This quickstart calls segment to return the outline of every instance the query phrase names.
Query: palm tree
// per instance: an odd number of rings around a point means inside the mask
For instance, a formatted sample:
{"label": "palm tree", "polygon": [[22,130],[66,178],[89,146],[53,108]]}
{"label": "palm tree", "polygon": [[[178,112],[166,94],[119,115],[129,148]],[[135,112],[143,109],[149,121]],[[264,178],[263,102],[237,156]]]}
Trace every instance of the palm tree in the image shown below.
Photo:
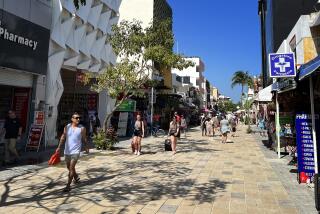
{"label": "palm tree", "polygon": [[248,87],[252,87],[253,85],[253,80],[248,71],[236,71],[233,75],[232,80],[231,88],[232,86],[232,88],[237,85],[241,85],[241,99],[240,101],[242,106],[242,99],[244,92],[243,93],[244,87],[246,84]]}

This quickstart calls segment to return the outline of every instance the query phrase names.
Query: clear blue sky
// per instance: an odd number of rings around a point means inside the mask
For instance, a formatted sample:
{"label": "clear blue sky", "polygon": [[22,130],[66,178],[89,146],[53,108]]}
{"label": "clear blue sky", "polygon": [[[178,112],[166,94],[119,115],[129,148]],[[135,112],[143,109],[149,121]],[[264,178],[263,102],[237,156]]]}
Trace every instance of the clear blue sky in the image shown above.
{"label": "clear blue sky", "polygon": [[[195,1],[187,0],[168,0],[173,10],[173,25],[176,42],[179,44],[179,52],[189,56],[200,56],[205,64],[205,77],[225,95],[230,96],[235,101],[239,101],[241,87],[230,88],[232,75],[236,70],[244,70],[253,75],[257,75],[261,70],[260,37],[260,24],[257,9],[258,0],[246,0],[242,1],[236,0],[199,0]],[[178,47],[175,46],[175,52]]]}

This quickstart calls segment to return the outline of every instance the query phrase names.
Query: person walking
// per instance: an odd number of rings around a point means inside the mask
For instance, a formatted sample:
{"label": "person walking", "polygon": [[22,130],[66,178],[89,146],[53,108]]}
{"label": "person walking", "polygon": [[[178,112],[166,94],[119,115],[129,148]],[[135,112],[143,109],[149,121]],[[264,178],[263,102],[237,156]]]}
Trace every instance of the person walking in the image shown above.
{"label": "person walking", "polygon": [[219,128],[219,121],[217,115],[216,115],[212,118],[213,130],[213,137],[214,137],[216,132],[218,132]]}
{"label": "person walking", "polygon": [[232,132],[231,136],[233,137],[237,136],[234,134],[236,133],[236,129],[237,125],[236,116],[233,116],[230,120],[231,132]]}
{"label": "person walking", "polygon": [[230,131],[230,127],[229,122],[223,114],[222,119],[220,122],[220,129],[222,136],[222,143],[226,143],[227,142],[228,134]]}
{"label": "person walking", "polygon": [[207,132],[207,136],[210,136],[212,132],[212,125],[210,117],[209,119],[208,117],[205,123],[206,128]]}
{"label": "person walking", "polygon": [[95,116],[94,131],[94,132],[96,135],[99,129],[100,127],[101,129],[101,123],[98,115],[98,111],[97,113],[96,111]]}
{"label": "person walking", "polygon": [[22,127],[20,123],[20,121],[16,116],[15,111],[11,110],[8,111],[8,116],[5,121],[5,124],[3,128],[2,132],[5,132],[5,164],[10,163],[10,154],[13,154],[15,157],[15,163],[19,159],[19,155],[16,149],[16,142],[20,140],[22,132]]}
{"label": "person walking", "polygon": [[206,124],[205,125],[206,121],[206,116],[202,116],[204,117],[201,117],[201,124],[202,136],[206,135],[205,136],[207,135]]}
{"label": "person walking", "polygon": [[171,142],[171,146],[173,153],[173,155],[176,154],[176,150],[177,138],[179,131],[180,127],[178,122],[177,124],[176,117],[174,116],[171,121],[169,127],[169,131],[168,136],[169,134]]}
{"label": "person walking", "polygon": [[144,136],[145,130],[144,126],[144,122],[143,122],[140,114],[138,114],[136,118],[136,120],[134,126],[134,135],[133,139],[134,149],[135,150],[134,153],[136,155],[140,155],[141,153],[141,141]]}
{"label": "person walking", "polygon": [[260,137],[261,136],[265,137],[266,136],[265,133],[265,121],[263,117],[261,115],[258,120],[257,125],[259,129],[260,133]]}
{"label": "person walking", "polygon": [[181,132],[180,130],[181,133],[184,132],[184,135],[186,139],[187,126],[187,122],[183,114],[181,117],[181,122],[180,126]]}
{"label": "person walking", "polygon": [[79,124],[80,120],[80,116],[78,113],[74,113],[71,118],[71,123],[69,123],[66,127],[65,125],[64,131],[60,139],[60,140],[57,150],[56,148],[56,152],[60,152],[60,149],[63,143],[65,143],[65,146],[64,153],[66,165],[69,172],[67,185],[63,191],[68,193],[71,189],[70,185],[73,180],[75,184],[79,182],[80,178],[75,169],[78,159],[79,159],[82,145],[83,142],[84,144],[86,153],[90,152],[87,146],[86,128]]}

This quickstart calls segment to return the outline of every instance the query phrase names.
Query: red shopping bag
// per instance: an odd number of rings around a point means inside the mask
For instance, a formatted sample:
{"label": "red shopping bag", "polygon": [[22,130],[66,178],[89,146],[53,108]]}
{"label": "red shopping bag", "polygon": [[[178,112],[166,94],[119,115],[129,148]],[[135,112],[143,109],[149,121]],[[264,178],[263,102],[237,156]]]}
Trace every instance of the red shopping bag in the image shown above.
{"label": "red shopping bag", "polygon": [[300,172],[300,182],[303,183],[307,183],[307,181],[309,177],[307,176],[305,172]]}
{"label": "red shopping bag", "polygon": [[60,155],[60,153],[56,151],[51,157],[49,161],[48,162],[49,165],[55,165],[61,162]]}

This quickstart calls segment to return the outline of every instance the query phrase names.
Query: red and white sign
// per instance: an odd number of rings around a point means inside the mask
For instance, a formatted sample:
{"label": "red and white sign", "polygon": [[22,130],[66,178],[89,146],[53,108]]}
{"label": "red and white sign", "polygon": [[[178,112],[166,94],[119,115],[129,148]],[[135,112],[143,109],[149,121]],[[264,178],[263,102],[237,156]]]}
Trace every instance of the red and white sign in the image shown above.
{"label": "red and white sign", "polygon": [[34,122],[35,125],[44,125],[45,119],[45,115],[43,111],[35,111]]}
{"label": "red and white sign", "polygon": [[28,114],[29,108],[29,103],[30,89],[26,88],[16,88],[14,89],[13,108],[16,112],[16,116],[20,119],[20,121],[24,131],[25,130],[27,123]]}

